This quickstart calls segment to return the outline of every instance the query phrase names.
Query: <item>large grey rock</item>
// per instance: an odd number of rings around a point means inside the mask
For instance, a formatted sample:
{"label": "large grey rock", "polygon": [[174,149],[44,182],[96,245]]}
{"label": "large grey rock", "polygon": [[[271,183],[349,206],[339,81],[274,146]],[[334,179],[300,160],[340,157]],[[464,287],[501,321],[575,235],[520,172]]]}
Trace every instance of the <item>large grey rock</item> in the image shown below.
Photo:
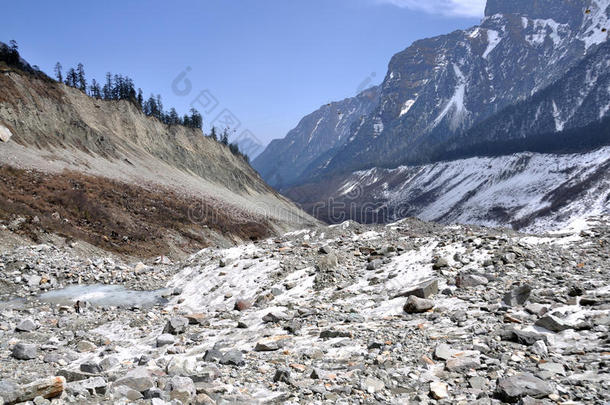
{"label": "large grey rock", "polygon": [[157,337],[156,342],[156,346],[158,347],[162,347],[167,345],[171,345],[175,343],[175,336],[171,334],[167,333],[165,333]]}
{"label": "large grey rock", "polygon": [[423,282],[414,288],[408,290],[395,296],[395,298],[400,297],[404,297],[415,296],[419,298],[424,298],[424,299],[428,298],[433,295],[438,293],[438,279],[432,279],[427,281]]}
{"label": "large grey rock", "polygon": [[80,366],[80,370],[86,373],[94,374],[98,374],[102,372],[102,368],[99,363],[94,360],[90,360],[83,362]]}
{"label": "large grey rock", "polygon": [[422,313],[434,308],[434,301],[430,300],[419,298],[413,295],[409,296],[403,308],[405,312],[410,313]]}
{"label": "large grey rock", "polygon": [[189,320],[185,317],[172,317],[167,323],[163,331],[164,334],[167,333],[175,335],[180,334],[185,332],[189,324]]}
{"label": "large grey rock", "polygon": [[238,350],[229,350],[229,351],[223,354],[219,361],[220,364],[228,365],[241,366],[245,365],[245,362],[243,358],[243,354]]}
{"label": "large grey rock", "polygon": [[171,378],[166,387],[166,390],[170,392],[170,398],[173,400],[177,400],[184,404],[189,404],[196,395],[196,390],[195,385],[192,379],[187,377],[175,376]]}
{"label": "large grey rock", "polygon": [[22,360],[29,360],[37,358],[37,349],[36,345],[19,342],[13,346],[12,351],[12,356],[17,359]]}
{"label": "large grey rock", "polygon": [[18,332],[30,332],[35,330],[39,327],[38,326],[32,319],[28,318],[23,320],[19,323],[15,329]]}
{"label": "large grey rock", "polygon": [[560,332],[569,329],[573,329],[573,326],[566,323],[562,320],[552,315],[546,315],[536,321],[535,325],[546,329],[550,331],[556,332]]}
{"label": "large grey rock", "polygon": [[513,289],[505,294],[503,298],[503,304],[510,306],[517,306],[522,305],[528,300],[532,290],[529,285],[522,285]]}
{"label": "large grey rock", "polygon": [[475,286],[484,285],[488,284],[488,279],[483,276],[474,274],[460,273],[456,278],[456,286],[460,288],[475,287]]}
{"label": "large grey rock", "polygon": [[522,373],[509,377],[499,379],[497,383],[496,394],[501,400],[512,403],[518,402],[520,398],[528,396],[535,398],[542,398],[547,396],[553,392],[553,388],[551,385],[529,373]]}
{"label": "large grey rock", "polygon": [[147,368],[143,367],[138,367],[131,370],[125,375],[114,382],[113,386],[125,386],[130,388],[138,392],[143,392],[153,387],[154,383],[150,372]]}
{"label": "large grey rock", "polygon": [[291,383],[290,370],[285,367],[281,367],[276,370],[273,379],[274,382],[283,382],[289,384]]}
{"label": "large grey rock", "polygon": [[22,393],[19,384],[13,381],[9,380],[0,380],[0,398],[6,403],[13,403],[17,401],[17,399],[21,397]]}

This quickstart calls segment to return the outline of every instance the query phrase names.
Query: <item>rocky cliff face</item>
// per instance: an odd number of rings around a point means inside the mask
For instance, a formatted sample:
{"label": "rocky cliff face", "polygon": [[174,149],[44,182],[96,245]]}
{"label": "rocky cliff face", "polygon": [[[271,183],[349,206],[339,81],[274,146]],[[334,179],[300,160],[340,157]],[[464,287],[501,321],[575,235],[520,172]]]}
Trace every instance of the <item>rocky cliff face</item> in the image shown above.
{"label": "rocky cliff face", "polygon": [[352,98],[328,104],[302,119],[296,128],[289,132],[285,138],[272,141],[262,154],[253,161],[253,166],[270,185],[277,188],[281,188],[291,184],[300,177],[304,169],[313,162],[341,147],[348,141],[353,126],[364,120],[365,116],[369,114],[377,104],[379,100],[379,87],[373,87]]}
{"label": "rocky cliff face", "polygon": [[[505,108],[538,93],[559,79],[607,40],[608,33],[601,30],[607,28],[610,2],[593,0],[582,2],[564,0],[552,2],[539,2],[521,1],[489,3],[487,13],[480,26],[438,37],[415,42],[411,47],[395,56],[390,63],[388,73],[381,87],[380,103],[352,135],[346,145],[326,162],[306,170],[303,179],[336,172],[344,172],[376,166],[393,167],[403,164],[418,164],[430,162],[434,157],[430,152],[435,148],[442,148],[457,135],[464,133],[474,125],[500,112]],[[557,100],[557,109],[569,109],[572,105],[563,105]],[[597,112],[608,104],[596,105]]]}
{"label": "rocky cliff face", "polygon": [[[347,141],[318,158],[301,160],[298,154],[287,151],[282,159],[293,162],[290,166],[277,163],[285,177],[301,176],[294,183],[304,183],[313,178],[375,167],[394,167],[404,164],[421,164],[436,160],[433,151],[444,148],[475,125],[534,95],[561,79],[587,56],[602,51],[597,60],[607,59],[607,49],[597,50],[608,38],[610,2],[606,0],[514,1],[488,1],[485,17],[479,26],[437,37],[418,41],[404,51],[395,55],[390,62],[388,72],[379,90],[379,101],[372,111],[352,127],[349,136],[341,136]],[[600,84],[597,99],[588,103],[586,108],[606,114],[606,97]],[[560,116],[574,108],[570,96],[554,102]],[[601,117],[584,117],[575,125],[585,125]],[[566,118],[560,117],[555,131],[565,128]],[[270,172],[261,169],[264,178],[269,178]],[[573,98],[578,96],[572,87]],[[595,82],[592,77],[587,86]]]}
{"label": "rocky cliff face", "polygon": [[[39,75],[3,65],[0,72],[0,126],[6,142],[0,142],[0,162],[3,168],[2,177],[7,176],[0,191],[3,203],[0,212],[8,220],[23,216],[29,232],[38,228],[32,221],[35,217],[57,232],[62,221],[55,221],[50,215],[65,216],[71,228],[66,234],[75,237],[96,233],[89,241],[116,250],[137,254],[143,248],[134,241],[138,238],[165,249],[174,243],[197,242],[187,250],[206,243],[229,243],[274,232],[281,229],[299,227],[315,222],[291,203],[271,189],[243,159],[232,154],[226,147],[203,136],[202,131],[179,126],[169,126],[146,116],[131,102],[96,100],[79,91]],[[17,184],[27,177],[31,184],[38,184],[38,189],[27,190],[29,194],[46,195],[47,206],[20,194],[28,184]],[[180,234],[174,242],[158,243],[173,232],[164,233],[162,229],[172,229]],[[35,170],[36,176],[5,172],[5,168]],[[84,201],[92,203],[89,211],[77,209]],[[124,187],[124,197],[111,191]],[[138,200],[138,195],[151,199],[150,203]],[[143,212],[156,214],[144,221]],[[68,201],[61,200],[67,196],[75,197]],[[65,180],[72,177],[74,185]],[[73,205],[73,210],[63,209]]]}

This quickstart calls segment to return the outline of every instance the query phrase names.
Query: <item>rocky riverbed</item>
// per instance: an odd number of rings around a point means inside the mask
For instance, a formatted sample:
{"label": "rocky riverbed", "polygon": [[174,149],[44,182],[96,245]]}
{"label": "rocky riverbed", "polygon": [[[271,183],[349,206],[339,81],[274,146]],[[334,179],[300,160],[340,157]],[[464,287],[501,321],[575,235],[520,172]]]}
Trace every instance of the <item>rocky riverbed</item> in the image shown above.
{"label": "rocky riverbed", "polygon": [[[80,257],[67,246],[37,245],[5,249],[0,255],[0,268],[4,276],[0,284],[0,396],[6,404],[28,401],[37,404],[59,403],[226,404],[284,403],[291,404],[487,404],[506,403],[539,404],[604,404],[610,400],[610,220],[597,217],[563,233],[534,236],[507,231],[464,226],[442,226],[409,219],[386,226],[364,226],[349,222],[332,227],[303,230],[275,238],[228,249],[207,248],[176,264],[162,257],[147,263],[134,263],[114,257]],[[141,291],[154,291],[161,298],[139,303],[142,297],[129,291],[103,288],[114,284]],[[44,299],[46,290],[62,295],[62,300]]]}

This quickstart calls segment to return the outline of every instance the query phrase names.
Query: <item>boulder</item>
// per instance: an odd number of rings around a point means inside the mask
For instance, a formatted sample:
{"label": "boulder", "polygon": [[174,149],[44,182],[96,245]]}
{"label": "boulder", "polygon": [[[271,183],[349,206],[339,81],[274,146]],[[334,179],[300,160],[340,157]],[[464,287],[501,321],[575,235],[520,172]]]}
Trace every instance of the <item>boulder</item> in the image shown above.
{"label": "boulder", "polygon": [[481,285],[485,285],[488,283],[488,279],[483,276],[472,274],[460,273],[456,278],[456,286],[460,288],[475,287]]}
{"label": "boulder", "polygon": [[397,295],[393,298],[404,297],[415,296],[419,298],[423,298],[426,299],[433,295],[438,293],[438,279],[432,279],[427,281],[426,281],[411,289]]}
{"label": "boulder", "polygon": [[39,326],[31,319],[28,318],[23,320],[19,323],[15,329],[18,332],[30,332],[36,330]]}
{"label": "boulder", "polygon": [[13,135],[11,131],[6,127],[5,126],[0,124],[0,140],[3,142],[8,142],[12,136]]}
{"label": "boulder", "polygon": [[535,398],[544,398],[553,392],[553,389],[551,385],[529,373],[522,373],[509,377],[499,379],[497,383],[496,394],[498,398],[506,402],[515,403],[519,401],[519,399],[527,396]]}
{"label": "boulder", "polygon": [[229,350],[229,351],[225,353],[219,361],[220,364],[227,365],[241,366],[245,365],[245,362],[243,358],[243,354],[238,350]]}
{"label": "boulder", "polygon": [[12,349],[12,357],[19,360],[29,360],[37,358],[37,348],[35,345],[22,343],[21,342],[14,345]]}
{"label": "boulder", "polygon": [[448,386],[445,382],[435,381],[430,383],[430,394],[434,399],[439,400],[444,399],[448,397]]}
{"label": "boulder", "polygon": [[118,379],[114,382],[113,386],[125,386],[138,392],[143,392],[153,387],[154,383],[150,372],[147,368],[143,367],[138,367],[131,370],[123,377]]}
{"label": "boulder", "polygon": [[165,333],[157,337],[156,342],[156,346],[158,347],[162,347],[167,345],[171,345],[175,343],[175,339],[174,335],[167,333]]}
{"label": "boulder", "polygon": [[89,360],[84,362],[80,365],[80,370],[86,373],[94,374],[98,374],[102,372],[102,369],[98,362],[97,362],[93,360]]}
{"label": "boulder", "polygon": [[192,402],[192,398],[194,398],[196,394],[196,391],[194,383],[192,379],[187,377],[177,376],[173,376],[170,380],[166,386],[166,390],[170,392],[170,399],[179,401],[184,404],[188,404]]}
{"label": "boulder", "polygon": [[510,306],[516,306],[523,305],[529,298],[532,290],[529,285],[522,285],[513,289],[505,294],[502,301],[505,305]]}
{"label": "boulder", "polygon": [[283,382],[285,383],[290,384],[291,380],[290,379],[290,370],[285,367],[281,367],[276,370],[273,379],[274,382]]}
{"label": "boulder", "polygon": [[560,332],[569,329],[573,329],[573,327],[569,325],[560,319],[552,315],[546,315],[536,321],[535,325],[546,329],[553,332]]}
{"label": "boulder", "polygon": [[167,333],[175,335],[180,334],[185,332],[189,323],[189,319],[185,317],[171,317],[168,321],[163,331],[164,334]]}
{"label": "boulder", "polygon": [[422,313],[434,308],[434,301],[425,299],[412,295],[407,300],[403,308],[405,312],[410,313]]}

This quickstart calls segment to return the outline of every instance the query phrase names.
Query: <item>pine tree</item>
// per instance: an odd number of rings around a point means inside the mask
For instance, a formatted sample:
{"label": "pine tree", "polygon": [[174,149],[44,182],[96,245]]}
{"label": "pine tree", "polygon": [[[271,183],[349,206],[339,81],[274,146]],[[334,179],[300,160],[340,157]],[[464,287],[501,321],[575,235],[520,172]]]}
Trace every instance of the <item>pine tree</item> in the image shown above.
{"label": "pine tree", "polygon": [[71,87],[76,87],[78,82],[78,77],[76,71],[72,68],[70,68],[66,75],[65,84]]}
{"label": "pine tree", "polygon": [[144,101],[143,100],[143,93],[141,88],[138,88],[137,97],[137,102],[141,110],[142,110],[144,106],[143,105]]}
{"label": "pine tree", "polygon": [[94,78],[90,87],[90,95],[95,98],[98,99],[102,98],[102,93],[99,85]]}
{"label": "pine tree", "polygon": [[167,120],[169,125],[176,125],[180,123],[180,118],[177,113],[176,109],[172,107],[168,115],[168,120]]}
{"label": "pine tree", "polygon": [[58,82],[63,83],[62,66],[60,63],[61,62],[57,62],[54,69],[55,74]]}
{"label": "pine tree", "polygon": [[[190,110],[191,115],[189,121],[189,127],[202,129],[203,123],[203,119],[201,115],[196,109],[192,108]],[[185,120],[185,124],[186,126],[186,122]]]}
{"label": "pine tree", "polygon": [[19,48],[17,42],[14,40],[10,40],[9,45],[9,51],[7,63],[10,65],[17,65],[19,64],[20,58],[18,50]]}
{"label": "pine tree", "polygon": [[110,72],[106,72],[106,82],[104,86],[102,91],[103,93],[103,98],[106,100],[111,100],[112,98],[113,87],[112,82],[112,76]]}
{"label": "pine tree", "polygon": [[77,72],[76,70],[77,76],[77,83],[76,83],[78,87],[81,91],[86,92],[87,86],[85,75],[84,67],[82,63],[77,64]]}
{"label": "pine tree", "polygon": [[229,141],[228,139],[229,137],[228,133],[228,129],[226,128],[225,128],[222,135],[221,142],[224,145],[228,145]]}
{"label": "pine tree", "polygon": [[213,140],[218,141],[218,137],[216,132],[216,128],[213,126],[211,129],[211,131],[210,136]]}

